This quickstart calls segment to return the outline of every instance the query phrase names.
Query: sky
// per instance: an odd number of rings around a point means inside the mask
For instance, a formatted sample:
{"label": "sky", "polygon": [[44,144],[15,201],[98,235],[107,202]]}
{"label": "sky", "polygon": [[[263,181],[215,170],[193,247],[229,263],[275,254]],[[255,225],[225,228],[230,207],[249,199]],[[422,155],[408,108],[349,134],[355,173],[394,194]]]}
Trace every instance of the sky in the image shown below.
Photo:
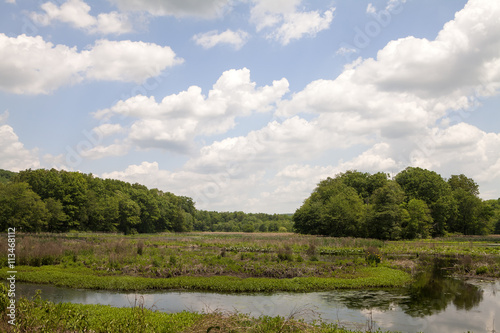
{"label": "sky", "polygon": [[500,1],[483,0],[375,0],[371,1],[329,0],[67,0],[45,1],[0,0],[0,168],[16,171],[32,168],[52,168],[90,173],[98,177],[118,179],[194,198],[198,210],[293,213],[321,180],[349,170],[373,173],[385,172],[393,176],[410,166],[434,170],[445,178],[462,173],[478,182],[483,200],[500,198]]}

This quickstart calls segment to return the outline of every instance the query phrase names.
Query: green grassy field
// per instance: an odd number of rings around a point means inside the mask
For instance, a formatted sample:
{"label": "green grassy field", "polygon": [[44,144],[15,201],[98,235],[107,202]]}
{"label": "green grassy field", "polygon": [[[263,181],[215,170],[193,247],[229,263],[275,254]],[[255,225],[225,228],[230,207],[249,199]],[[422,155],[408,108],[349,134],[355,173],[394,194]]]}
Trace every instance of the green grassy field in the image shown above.
{"label": "green grassy field", "polygon": [[[457,259],[452,271],[459,275],[500,277],[500,237],[451,238],[420,241],[383,241],[367,239],[320,237],[291,234],[199,233],[125,236],[112,234],[70,233],[65,234],[40,234],[34,235],[20,234],[16,236],[16,265],[18,281],[37,283],[50,283],[56,285],[77,288],[125,290],[168,289],[205,290],[224,292],[285,291],[308,291],[347,288],[399,287],[410,282],[412,273],[416,271],[420,259],[424,256],[446,256]],[[5,278],[7,274],[7,248],[0,248],[0,277]]]}
{"label": "green grassy field", "polygon": [[[124,236],[115,234],[69,233],[65,234],[16,234],[16,280],[20,282],[45,283],[64,287],[132,291],[156,289],[203,290],[218,292],[257,292],[290,291],[300,292],[346,288],[400,287],[409,284],[422,263],[437,256],[450,259],[450,272],[454,275],[499,278],[500,274],[500,237],[459,237],[414,241],[385,241],[365,239],[321,237],[292,234],[198,233]],[[270,332],[329,332],[342,333],[353,332],[332,324],[304,322],[293,318],[267,317],[253,318],[243,314],[217,312],[204,314],[188,312],[169,314],[148,310],[139,305],[133,308],[116,308],[98,305],[54,304],[37,297],[30,300],[22,298],[17,305],[18,316],[16,329],[6,323],[5,311],[0,322],[0,331],[4,332]],[[0,245],[0,278],[7,278],[7,244],[3,241]]]}

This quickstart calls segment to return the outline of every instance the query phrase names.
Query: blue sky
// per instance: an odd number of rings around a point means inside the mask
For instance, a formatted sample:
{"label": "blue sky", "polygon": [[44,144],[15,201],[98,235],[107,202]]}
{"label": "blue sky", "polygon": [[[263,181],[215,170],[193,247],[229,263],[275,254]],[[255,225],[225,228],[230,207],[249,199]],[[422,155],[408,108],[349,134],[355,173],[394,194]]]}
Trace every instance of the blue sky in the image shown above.
{"label": "blue sky", "polygon": [[500,198],[500,20],[500,2],[484,0],[384,0],[374,1],[322,0],[314,1],[292,0],[110,0],[106,1],[72,0],[42,1],[2,0],[0,8],[0,168],[16,171],[28,168],[52,168],[83,171],[100,177],[121,179],[192,197],[200,210],[293,213],[321,179],[352,169],[372,173],[381,171],[394,174],[411,165],[431,169],[446,177],[462,173],[478,181],[483,199]]}

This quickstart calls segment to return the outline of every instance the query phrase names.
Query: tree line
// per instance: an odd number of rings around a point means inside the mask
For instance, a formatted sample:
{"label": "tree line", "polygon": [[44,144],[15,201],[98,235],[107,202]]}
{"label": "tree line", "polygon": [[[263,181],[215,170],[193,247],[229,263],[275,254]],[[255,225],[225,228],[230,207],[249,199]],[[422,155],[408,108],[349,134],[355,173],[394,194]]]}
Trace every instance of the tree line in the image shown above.
{"label": "tree line", "polygon": [[500,231],[500,199],[484,201],[479,196],[479,188],[474,180],[463,175],[452,175],[447,181],[436,172],[416,167],[410,167],[398,173],[392,180],[387,174],[381,172],[374,174],[351,171],[320,181],[315,189],[293,216],[294,228],[298,233],[337,236],[364,237],[393,240],[438,237],[453,233],[467,235],[482,235]]}
{"label": "tree line", "polygon": [[144,233],[200,231],[242,231],[247,232],[262,231],[292,231],[291,215],[247,214],[241,212],[213,212],[197,210],[192,199],[156,189],[149,189],[145,186],[112,179],[103,179],[78,172],[40,169],[34,170],[29,169],[18,173],[0,169],[0,231],[5,231],[9,227],[16,227],[18,231],[31,232],[52,232],[83,231],[137,233]]}
{"label": "tree line", "polygon": [[276,214],[254,213],[245,213],[241,211],[229,212],[220,212],[199,210],[196,214],[196,219],[194,229],[200,231],[238,232],[289,232],[293,231],[293,224],[291,214]]}

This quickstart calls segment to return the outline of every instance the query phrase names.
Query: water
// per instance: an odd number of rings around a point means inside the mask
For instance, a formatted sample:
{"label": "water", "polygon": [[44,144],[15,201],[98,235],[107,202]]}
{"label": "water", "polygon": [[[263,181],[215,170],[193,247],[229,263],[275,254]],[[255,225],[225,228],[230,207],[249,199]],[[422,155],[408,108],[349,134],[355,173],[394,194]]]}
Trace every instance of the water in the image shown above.
{"label": "water", "polygon": [[40,288],[43,298],[56,302],[68,302],[86,304],[101,304],[119,307],[136,306],[142,304],[147,308],[170,313],[184,311],[208,312],[215,310],[236,311],[253,315],[286,316],[298,312],[300,317],[309,320],[320,318],[325,321],[339,323],[345,327],[355,329],[379,328],[404,332],[421,332],[432,333],[472,331],[476,333],[500,331],[500,281],[467,281],[454,279],[444,276],[439,264],[435,264],[429,271],[421,273],[411,287],[397,290],[343,290],[323,292],[299,293],[245,294],[227,294],[196,292],[164,291],[133,293],[127,293],[60,288],[48,285],[17,284],[18,295],[31,296]]}

